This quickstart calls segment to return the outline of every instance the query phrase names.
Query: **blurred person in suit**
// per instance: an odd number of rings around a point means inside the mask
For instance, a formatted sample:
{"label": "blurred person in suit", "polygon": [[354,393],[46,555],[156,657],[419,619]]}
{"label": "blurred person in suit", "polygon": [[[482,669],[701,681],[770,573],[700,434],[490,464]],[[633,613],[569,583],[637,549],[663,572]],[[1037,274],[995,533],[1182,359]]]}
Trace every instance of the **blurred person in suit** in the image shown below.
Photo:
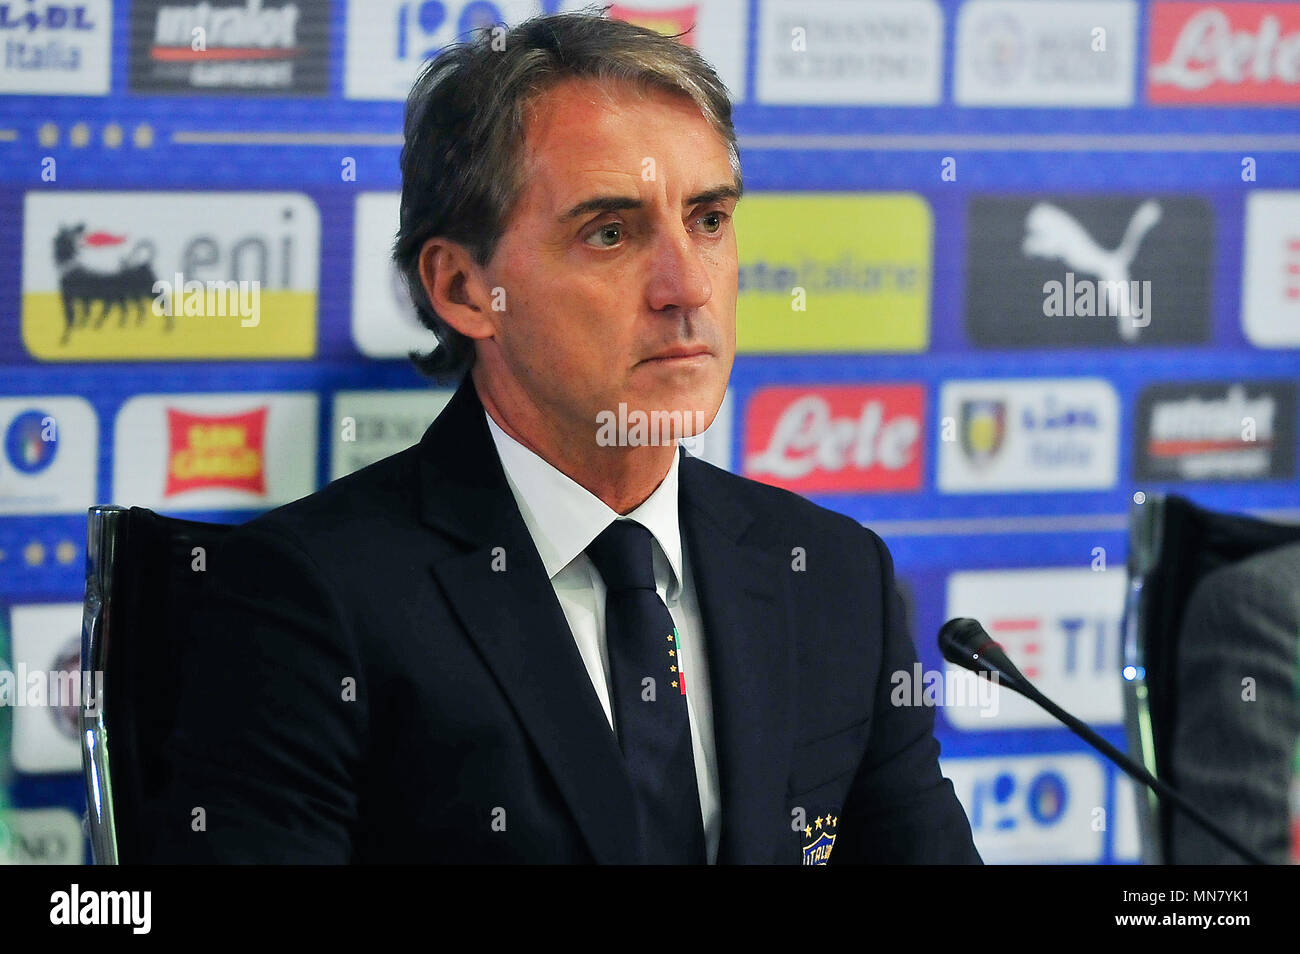
{"label": "blurred person in suit", "polygon": [[[1290,837],[1289,800],[1300,733],[1300,706],[1296,688],[1300,630],[1300,543],[1273,549],[1211,572],[1198,583],[1189,602],[1180,634],[1176,689],[1180,704],[1171,753],[1177,785],[1190,801],[1219,822],[1234,837],[1272,863],[1287,863]],[[1241,864],[1245,860],[1178,811],[1171,819],[1174,864]],[[1254,679],[1253,698],[1246,698],[1243,679]]]}
{"label": "blurred person in suit", "polygon": [[[715,73],[691,48],[646,29],[596,16],[563,14],[449,48],[425,69],[407,100],[401,218],[394,256],[439,347],[416,362],[429,377],[460,380],[454,397],[416,445],[245,524],[210,558],[204,637],[191,645],[172,752],[172,781],[156,807],[155,860],[223,862],[979,863],[967,818],[939,764],[931,708],[890,704],[890,675],[915,663],[886,544],[862,525],[782,490],[737,477],[684,453],[675,439],[703,431],[719,411],[734,359],[738,264],[733,215],[743,187],[728,94]],[[657,441],[641,425],[658,420],[675,432]]]}

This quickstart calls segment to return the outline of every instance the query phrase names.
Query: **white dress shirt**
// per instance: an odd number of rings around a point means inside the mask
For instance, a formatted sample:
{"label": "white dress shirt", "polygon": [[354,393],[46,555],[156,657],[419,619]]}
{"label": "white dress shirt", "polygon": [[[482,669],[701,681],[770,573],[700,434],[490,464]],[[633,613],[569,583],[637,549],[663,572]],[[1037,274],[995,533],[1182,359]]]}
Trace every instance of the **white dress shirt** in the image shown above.
{"label": "white dress shirt", "polygon": [[[593,686],[614,731],[614,717],[609,694],[609,658],[606,645],[605,608],[606,586],[584,549],[620,515],[594,495],[504,432],[485,410],[487,421],[511,490],[551,582]],[[656,588],[677,627],[681,654],[679,666],[686,677],[686,697],[708,863],[716,864],[720,827],[719,785],[713,729],[710,685],[701,615],[679,528],[678,475],[680,454],[676,454],[666,477],[646,501],[626,516],[649,529],[657,545],[652,547]]]}

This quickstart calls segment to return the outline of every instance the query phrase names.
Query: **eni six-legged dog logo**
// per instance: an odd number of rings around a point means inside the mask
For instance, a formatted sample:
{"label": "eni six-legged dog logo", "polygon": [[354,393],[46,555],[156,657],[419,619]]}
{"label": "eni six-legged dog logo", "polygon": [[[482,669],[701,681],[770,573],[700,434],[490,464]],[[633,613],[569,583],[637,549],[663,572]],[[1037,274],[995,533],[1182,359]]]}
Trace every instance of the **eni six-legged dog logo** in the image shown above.
{"label": "eni six-legged dog logo", "polygon": [[[126,327],[128,316],[133,312],[136,325],[142,324],[151,313],[156,278],[152,264],[156,248],[147,240],[138,241],[120,260],[119,269],[110,272],[91,270],[79,260],[83,247],[102,249],[127,246],[128,236],[102,231],[86,232],[85,223],[60,227],[53,242],[54,262],[59,275],[59,289],[63,307],[64,327],[61,344],[67,345],[74,329],[86,329],[94,316],[94,329],[99,329],[114,310],[119,312],[119,327]],[[167,315],[165,329],[171,331],[173,319]]]}

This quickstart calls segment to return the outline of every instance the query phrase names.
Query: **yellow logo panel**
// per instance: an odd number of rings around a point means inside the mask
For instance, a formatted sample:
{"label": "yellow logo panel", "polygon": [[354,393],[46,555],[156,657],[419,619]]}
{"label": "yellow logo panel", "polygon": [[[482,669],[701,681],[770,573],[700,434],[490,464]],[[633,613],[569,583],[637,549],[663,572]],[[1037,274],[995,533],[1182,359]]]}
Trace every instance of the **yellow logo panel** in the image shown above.
{"label": "yellow logo panel", "polygon": [[928,348],[934,217],[925,199],[912,193],[800,193],[747,195],[737,206],[736,222],[739,250],[739,291],[737,313],[737,348],[742,353],[828,352],[919,352]]}
{"label": "yellow logo panel", "polygon": [[106,313],[100,301],[88,308],[76,303],[70,328],[60,292],[30,292],[23,295],[22,338],[32,356],[46,360],[130,360],[281,357],[286,358],[310,358],[315,352],[317,296],[314,292],[259,290],[260,310],[244,318],[232,308],[215,309],[208,315],[206,295],[202,308],[191,308],[191,314],[157,315],[152,307],[154,299],[146,296],[126,304],[112,302]]}

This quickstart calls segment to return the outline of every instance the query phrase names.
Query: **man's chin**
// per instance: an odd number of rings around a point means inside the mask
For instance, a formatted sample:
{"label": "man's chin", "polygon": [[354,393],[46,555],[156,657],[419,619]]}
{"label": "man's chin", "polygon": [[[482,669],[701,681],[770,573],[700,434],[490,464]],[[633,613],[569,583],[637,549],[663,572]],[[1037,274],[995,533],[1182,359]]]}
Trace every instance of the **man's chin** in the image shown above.
{"label": "man's chin", "polygon": [[649,399],[629,398],[596,413],[597,443],[602,446],[640,446],[674,444],[678,440],[696,436],[710,426],[718,411],[721,401],[704,400],[694,394],[677,398]]}

